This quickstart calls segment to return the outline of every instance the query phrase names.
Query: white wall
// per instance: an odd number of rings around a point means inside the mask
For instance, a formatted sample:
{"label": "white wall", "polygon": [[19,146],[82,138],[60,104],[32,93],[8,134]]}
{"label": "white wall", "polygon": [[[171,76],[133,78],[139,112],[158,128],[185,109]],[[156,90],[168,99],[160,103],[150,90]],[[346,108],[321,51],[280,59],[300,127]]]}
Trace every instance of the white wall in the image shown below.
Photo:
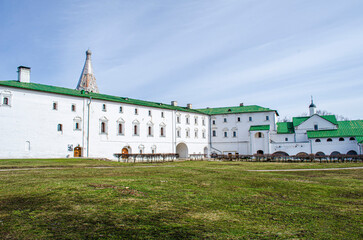
{"label": "white wall", "polygon": [[[204,153],[204,148],[208,146],[209,131],[208,115],[182,112],[182,116],[190,114],[190,124],[186,124],[183,119],[180,124],[176,124],[176,111],[172,110],[146,107],[92,99],[90,104],[89,135],[89,149],[87,149],[88,119],[88,105],[89,99],[63,95],[33,91],[21,89],[0,87],[0,91],[7,90],[11,92],[11,106],[0,106],[0,128],[2,135],[0,142],[2,148],[0,152],[0,158],[54,157],[62,157],[73,156],[73,151],[68,151],[68,146],[81,146],[83,150],[83,156],[96,157],[115,159],[113,153],[120,153],[122,148],[128,145],[131,149],[131,153],[139,153],[141,148],[144,153],[151,153],[154,148],[156,153],[175,153],[176,144],[181,141],[186,143],[190,153]],[[182,129],[190,128],[190,138],[183,136],[179,139],[176,138],[176,125]],[[118,135],[118,122],[121,118],[124,122],[124,135]],[[139,121],[139,136],[133,136],[133,121]],[[100,132],[100,121],[107,121],[107,130],[105,135]],[[148,137],[148,123],[153,123],[153,135]],[[75,119],[80,119],[80,130],[74,130]],[[160,136],[160,126],[164,125],[165,137]],[[57,131],[57,124],[62,124],[63,128],[62,132]],[[72,104],[76,104],[76,112],[71,111]],[[53,110],[53,102],[57,102],[57,110]],[[29,141],[31,150],[26,150]],[[194,117],[198,117],[198,121],[195,125]],[[198,130],[198,137],[194,135],[195,130]],[[106,111],[103,111],[103,104],[106,104]],[[120,114],[120,105],[124,109]],[[205,138],[201,135],[204,129]],[[135,116],[135,108],[139,110]],[[205,125],[201,124],[204,117]],[[160,115],[164,111],[164,118]],[[151,111],[151,117],[147,114]]]}

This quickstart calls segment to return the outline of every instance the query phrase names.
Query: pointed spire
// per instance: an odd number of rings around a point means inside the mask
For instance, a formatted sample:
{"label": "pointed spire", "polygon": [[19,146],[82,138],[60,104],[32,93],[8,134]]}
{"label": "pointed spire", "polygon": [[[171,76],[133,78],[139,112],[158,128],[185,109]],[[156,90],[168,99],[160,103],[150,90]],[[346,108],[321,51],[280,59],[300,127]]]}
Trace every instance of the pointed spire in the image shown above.
{"label": "pointed spire", "polygon": [[86,60],[76,89],[79,90],[86,90],[84,91],[99,93],[99,91],[96,82],[96,78],[94,77],[92,65],[91,60],[91,56],[92,52],[88,49],[86,52]]}

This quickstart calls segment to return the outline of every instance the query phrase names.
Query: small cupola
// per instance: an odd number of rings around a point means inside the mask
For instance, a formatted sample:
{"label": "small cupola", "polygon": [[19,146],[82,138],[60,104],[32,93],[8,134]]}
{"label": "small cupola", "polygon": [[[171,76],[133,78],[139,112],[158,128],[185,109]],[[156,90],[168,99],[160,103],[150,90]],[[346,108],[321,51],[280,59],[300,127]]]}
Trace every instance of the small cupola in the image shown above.
{"label": "small cupola", "polygon": [[311,95],[311,104],[309,106],[309,115],[311,116],[315,114],[316,105],[313,103],[313,98]]}

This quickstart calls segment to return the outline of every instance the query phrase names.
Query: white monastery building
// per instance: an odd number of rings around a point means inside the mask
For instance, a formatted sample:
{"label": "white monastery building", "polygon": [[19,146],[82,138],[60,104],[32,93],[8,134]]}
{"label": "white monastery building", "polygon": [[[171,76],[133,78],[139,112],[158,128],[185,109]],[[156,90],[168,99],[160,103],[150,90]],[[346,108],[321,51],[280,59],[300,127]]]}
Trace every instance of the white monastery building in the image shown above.
{"label": "white monastery building", "polygon": [[193,109],[191,103],[184,107],[178,106],[176,101],[166,104],[100,94],[96,82],[91,63],[91,52],[87,50],[85,64],[76,89],[71,89],[34,83],[30,79],[30,68],[22,66],[18,67],[18,80],[10,81],[0,81],[0,158],[47,158],[84,157],[116,159],[114,153],[142,154],[177,153],[182,158],[187,158],[197,153],[206,157],[212,154],[241,154],[245,155],[260,154],[302,155],[310,154],[325,155],[347,154],[351,155],[362,154],[363,136],[363,120],[347,121],[338,121],[334,115],[321,116],[316,114],[313,101],[309,107],[310,116],[293,118],[292,122],[277,122],[278,111],[254,105],[246,106],[242,104],[232,107]]}

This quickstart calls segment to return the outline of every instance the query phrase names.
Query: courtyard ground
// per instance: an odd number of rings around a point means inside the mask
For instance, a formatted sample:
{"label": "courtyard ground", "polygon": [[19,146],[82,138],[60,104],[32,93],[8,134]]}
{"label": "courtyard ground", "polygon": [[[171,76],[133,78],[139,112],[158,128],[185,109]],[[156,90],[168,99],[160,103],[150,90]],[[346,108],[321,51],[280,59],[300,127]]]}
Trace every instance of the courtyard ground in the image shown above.
{"label": "courtyard ground", "polygon": [[265,163],[192,161],[151,164],[129,164],[86,159],[34,159],[30,160],[0,160],[0,236],[4,239],[198,239],[363,239],[362,219],[363,199],[363,169],[346,169],[330,171],[284,171],[262,172],[249,170],[312,169],[363,167],[363,163]]}

